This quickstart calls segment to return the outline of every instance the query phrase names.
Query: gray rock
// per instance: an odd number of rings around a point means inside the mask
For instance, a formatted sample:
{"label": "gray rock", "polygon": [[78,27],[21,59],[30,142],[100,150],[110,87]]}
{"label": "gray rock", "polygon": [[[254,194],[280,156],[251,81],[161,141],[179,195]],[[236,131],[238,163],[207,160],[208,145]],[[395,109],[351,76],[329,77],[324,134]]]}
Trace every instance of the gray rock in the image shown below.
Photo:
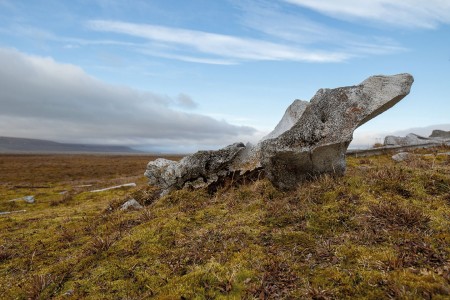
{"label": "gray rock", "polygon": [[[393,136],[389,136],[385,137],[384,144],[386,146],[415,146],[431,144],[445,144],[450,142],[450,136],[450,132],[440,131],[442,130],[434,130],[430,137],[425,137],[417,135],[418,134],[411,133],[404,137]],[[447,132],[449,136],[447,138]]]}
{"label": "gray rock", "polygon": [[406,146],[407,144],[407,142],[406,137],[392,136],[386,136],[384,140],[384,146]]}
{"label": "gray rock", "polygon": [[289,106],[280,122],[273,131],[256,145],[237,143],[217,151],[201,151],[184,158],[179,162],[158,159],[149,163],[145,174],[149,179],[149,183],[160,188],[163,195],[175,189],[208,187],[231,175],[233,179],[263,170],[274,185],[282,189],[293,189],[304,180],[323,173],[342,175],[345,170],[345,152],[353,137],[353,130],[393,106],[409,93],[414,78],[408,74],[400,74],[392,76],[373,76],[356,86],[345,87],[334,89],[320,89],[309,103],[304,101],[296,100]]}
{"label": "gray rock", "polygon": [[308,106],[309,102],[297,99],[288,107],[284,115],[273,131],[264,137],[263,137],[261,141],[278,137],[280,135],[290,129],[296,124]]}
{"label": "gray rock", "polygon": [[438,141],[434,140],[434,139],[421,136],[411,133],[404,137],[392,136],[386,136],[384,141],[384,145],[387,146],[410,146],[423,145],[433,143],[438,143]]}
{"label": "gray rock", "polygon": [[143,206],[136,201],[136,200],[132,198],[133,199],[131,199],[127,201],[123,204],[122,205],[120,209],[123,210],[128,210],[133,209],[138,210],[143,208]]}
{"label": "gray rock", "polygon": [[437,130],[433,130],[431,136],[430,134],[430,138],[435,138],[450,139],[450,131]]}
{"label": "gray rock", "polygon": [[356,86],[333,89],[322,89],[318,91],[295,125],[289,130],[274,139],[262,141],[261,150],[261,164],[269,178],[276,186],[282,189],[292,189],[304,180],[325,173],[340,175],[344,173],[346,167],[345,160],[345,153],[353,137],[353,131],[360,126],[396,104],[409,93],[414,78],[408,74],[400,74],[392,76],[373,76]]}
{"label": "gray rock", "polygon": [[392,156],[392,159],[397,162],[401,162],[409,159],[412,158],[413,155],[411,153],[405,152],[401,152]]}
{"label": "gray rock", "polygon": [[288,130],[290,130],[298,121],[305,110],[308,106],[309,102],[297,99],[287,108],[282,118],[273,131],[267,135],[263,137],[257,145],[247,144],[245,149],[239,153],[239,154],[234,160],[231,167],[234,171],[238,172],[240,175],[245,174],[253,170],[261,168],[261,147],[262,141],[270,139],[276,138]]}
{"label": "gray rock", "polygon": [[206,187],[214,183],[233,172],[231,165],[233,161],[239,153],[247,147],[242,143],[236,143],[216,151],[200,151],[192,155],[187,156],[178,162],[162,159],[158,159],[149,163],[145,174],[149,179],[149,183],[158,187],[162,190],[161,196],[173,190],[185,188],[199,188]]}
{"label": "gray rock", "polygon": [[178,162],[160,158],[159,158],[154,161],[148,162],[147,169],[144,175],[149,178],[149,184],[152,185],[157,186],[163,189],[167,189],[168,188],[176,183],[176,176],[178,176],[177,168]]}
{"label": "gray rock", "polygon": [[35,203],[35,197],[33,196],[26,196],[22,198],[24,199],[23,200],[28,203]]}

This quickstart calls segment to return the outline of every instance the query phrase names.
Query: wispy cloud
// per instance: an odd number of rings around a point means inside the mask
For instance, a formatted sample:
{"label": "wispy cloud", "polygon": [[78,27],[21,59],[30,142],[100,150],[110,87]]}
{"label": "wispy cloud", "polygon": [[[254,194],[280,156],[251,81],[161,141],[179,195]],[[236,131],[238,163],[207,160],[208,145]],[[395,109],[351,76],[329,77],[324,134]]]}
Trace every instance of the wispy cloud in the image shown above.
{"label": "wispy cloud", "polygon": [[232,0],[235,6],[240,13],[240,21],[242,25],[253,30],[261,32],[269,36],[277,37],[282,40],[293,42],[299,44],[308,45],[324,41],[329,42],[338,39],[344,35],[348,34],[314,21],[310,19],[306,16],[293,11],[285,10],[285,5],[276,1],[258,0],[260,1],[248,0]]}
{"label": "wispy cloud", "polygon": [[[213,57],[201,58],[204,62],[208,63],[207,59],[212,59],[221,58],[231,62],[235,61],[270,60],[276,60],[314,62],[339,62],[350,58],[345,53],[324,51],[320,50],[307,50],[297,47],[250,38],[245,38],[193,30],[145,24],[137,24],[125,22],[102,20],[92,20],[87,23],[88,27],[93,30],[105,32],[111,32],[128,35],[153,41],[161,42],[182,47],[188,47],[189,50]],[[203,62],[198,58],[198,62]],[[182,58],[187,56],[181,55]]]}
{"label": "wispy cloud", "polygon": [[[150,47],[145,45],[141,45],[133,48],[135,51],[146,55],[164,58],[177,60],[187,62],[206,64],[219,65],[234,65],[238,64],[238,61],[234,59],[224,58],[196,57],[191,55],[169,53],[168,51],[162,51],[159,49],[155,49],[154,47]],[[177,50],[171,49],[173,52]]]}
{"label": "wispy cloud", "polygon": [[241,23],[245,26],[253,30],[261,32],[273,38],[313,49],[335,49],[340,52],[345,53],[349,57],[388,54],[406,51],[406,49],[390,38],[375,36],[358,34],[348,31],[331,27],[325,24],[311,19],[297,10],[287,9],[283,3],[263,0],[256,1],[252,0],[240,0],[234,2],[236,7],[241,11]]}
{"label": "wispy cloud", "polygon": [[15,25],[8,28],[4,28],[0,29],[3,34],[8,34],[8,35],[25,37],[36,40],[49,41],[60,42],[65,44],[64,46],[70,45],[72,49],[80,46],[95,45],[104,46],[116,46],[135,47],[139,47],[141,44],[115,40],[107,39],[91,39],[77,38],[65,36],[59,36],[48,30],[43,29],[39,28],[22,25]]}
{"label": "wispy cloud", "polygon": [[280,4],[268,1],[243,1],[234,2],[242,16],[242,24],[253,31],[252,35],[260,38],[252,38],[171,27],[148,24],[141,24],[109,20],[91,20],[86,23],[87,27],[95,31],[120,34],[137,38],[134,43],[141,46],[132,46],[132,50],[148,55],[190,62],[209,64],[226,65],[238,64],[247,61],[290,61],[320,63],[337,62],[346,61],[354,57],[387,54],[405,51],[403,47],[394,41],[386,38],[363,36],[332,28],[323,24],[313,21],[302,15],[291,13]]}
{"label": "wispy cloud", "polygon": [[202,145],[222,146],[240,140],[247,141],[257,132],[254,128],[243,126],[238,126],[203,115],[194,113],[188,113],[182,110],[195,108],[197,104],[189,95],[182,93],[174,97],[170,97],[105,83],[90,76],[77,66],[59,63],[50,58],[27,55],[16,50],[0,48],[0,108],[0,135],[42,138],[72,142],[135,144],[156,144],[168,146],[180,144],[197,146]]}
{"label": "wispy cloud", "polygon": [[[406,50],[393,40],[361,35],[331,27],[310,19],[297,10],[291,11],[286,3],[263,0],[229,0],[234,2],[238,18],[229,22],[239,22],[243,30],[233,35],[229,35],[182,28],[99,19],[87,21],[85,25],[93,31],[116,34],[116,36],[109,34],[106,39],[99,35],[97,39],[88,34],[83,37],[61,36],[46,29],[42,29],[21,24],[13,24],[8,28],[0,29],[3,34],[26,37],[41,42],[49,41],[62,44],[61,47],[72,50],[83,46],[106,47],[111,46],[150,56],[195,63],[221,65],[234,65],[250,61],[284,61],[318,63],[335,63],[347,61],[355,57],[395,53]],[[242,35],[244,31],[248,37]]]}
{"label": "wispy cloud", "polygon": [[430,0],[426,1],[420,0],[396,1],[388,0],[368,0],[364,1],[358,0],[343,0],[339,1],[333,0],[283,0],[286,2],[308,8],[337,19],[354,20],[358,21],[362,19],[380,23],[403,27],[418,28],[435,28],[441,23],[450,23],[450,2],[445,0]]}

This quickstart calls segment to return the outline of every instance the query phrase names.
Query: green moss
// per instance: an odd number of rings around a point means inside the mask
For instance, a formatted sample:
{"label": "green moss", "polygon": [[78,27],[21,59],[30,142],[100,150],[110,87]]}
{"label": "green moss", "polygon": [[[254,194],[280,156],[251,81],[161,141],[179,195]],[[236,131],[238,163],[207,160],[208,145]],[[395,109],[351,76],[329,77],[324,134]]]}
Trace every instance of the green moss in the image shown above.
{"label": "green moss", "polygon": [[[5,299],[147,299],[252,299],[256,298],[277,299],[387,299],[444,299],[449,297],[450,207],[448,184],[450,171],[448,161],[442,158],[418,157],[408,162],[394,163],[388,155],[366,158],[349,158],[347,175],[341,178],[322,176],[290,192],[280,192],[266,179],[236,187],[225,187],[212,196],[205,191],[177,191],[155,202],[152,193],[153,189],[145,186],[145,180],[137,180],[142,185],[134,189],[122,189],[90,194],[87,189],[72,187],[65,182],[52,182],[47,189],[13,189],[8,186],[0,186],[0,209],[26,209],[28,212],[0,216],[0,298]],[[117,208],[131,195],[148,205],[144,211],[121,211]],[[35,205],[4,201],[32,193],[38,196]],[[71,194],[66,199],[58,193],[67,189]],[[109,186],[108,181],[95,181],[98,186]]]}

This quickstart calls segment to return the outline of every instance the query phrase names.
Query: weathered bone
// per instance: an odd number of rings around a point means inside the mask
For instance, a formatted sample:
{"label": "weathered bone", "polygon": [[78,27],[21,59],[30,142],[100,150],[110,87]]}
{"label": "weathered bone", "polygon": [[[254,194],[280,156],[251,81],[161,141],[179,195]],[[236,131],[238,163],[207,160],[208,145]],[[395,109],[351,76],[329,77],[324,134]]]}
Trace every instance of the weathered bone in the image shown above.
{"label": "weathered bone", "polygon": [[373,76],[358,85],[333,89],[320,89],[309,102],[297,100],[288,107],[284,116],[273,132],[262,139],[256,146],[237,143],[216,151],[200,151],[177,162],[160,159],[149,163],[145,175],[150,179],[150,183],[160,188],[163,194],[186,187],[197,188],[210,186],[227,177],[239,177],[261,169],[276,187],[283,189],[293,189],[306,179],[325,173],[341,175],[345,172],[345,152],[353,137],[353,133],[355,129],[393,106],[409,93],[414,78],[407,73],[390,76]]}

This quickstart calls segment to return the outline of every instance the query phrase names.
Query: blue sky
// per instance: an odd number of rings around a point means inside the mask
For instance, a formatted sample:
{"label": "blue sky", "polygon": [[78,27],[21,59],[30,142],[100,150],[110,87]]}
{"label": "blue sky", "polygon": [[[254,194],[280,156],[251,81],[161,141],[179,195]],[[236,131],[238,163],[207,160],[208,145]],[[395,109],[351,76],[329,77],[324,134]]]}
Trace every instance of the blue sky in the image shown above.
{"label": "blue sky", "polygon": [[156,151],[182,152],[217,148],[237,141],[254,142],[274,128],[293,99],[309,100],[319,88],[330,88],[358,84],[371,75],[409,72],[416,78],[411,94],[393,108],[364,125],[355,132],[354,145],[371,145],[389,133],[414,131],[425,135],[433,128],[450,129],[450,1],[326,0],[191,0],[187,1],[163,0],[134,1],[96,0],[44,0],[38,1],[0,0],[0,135],[48,139],[65,142],[124,144]]}

